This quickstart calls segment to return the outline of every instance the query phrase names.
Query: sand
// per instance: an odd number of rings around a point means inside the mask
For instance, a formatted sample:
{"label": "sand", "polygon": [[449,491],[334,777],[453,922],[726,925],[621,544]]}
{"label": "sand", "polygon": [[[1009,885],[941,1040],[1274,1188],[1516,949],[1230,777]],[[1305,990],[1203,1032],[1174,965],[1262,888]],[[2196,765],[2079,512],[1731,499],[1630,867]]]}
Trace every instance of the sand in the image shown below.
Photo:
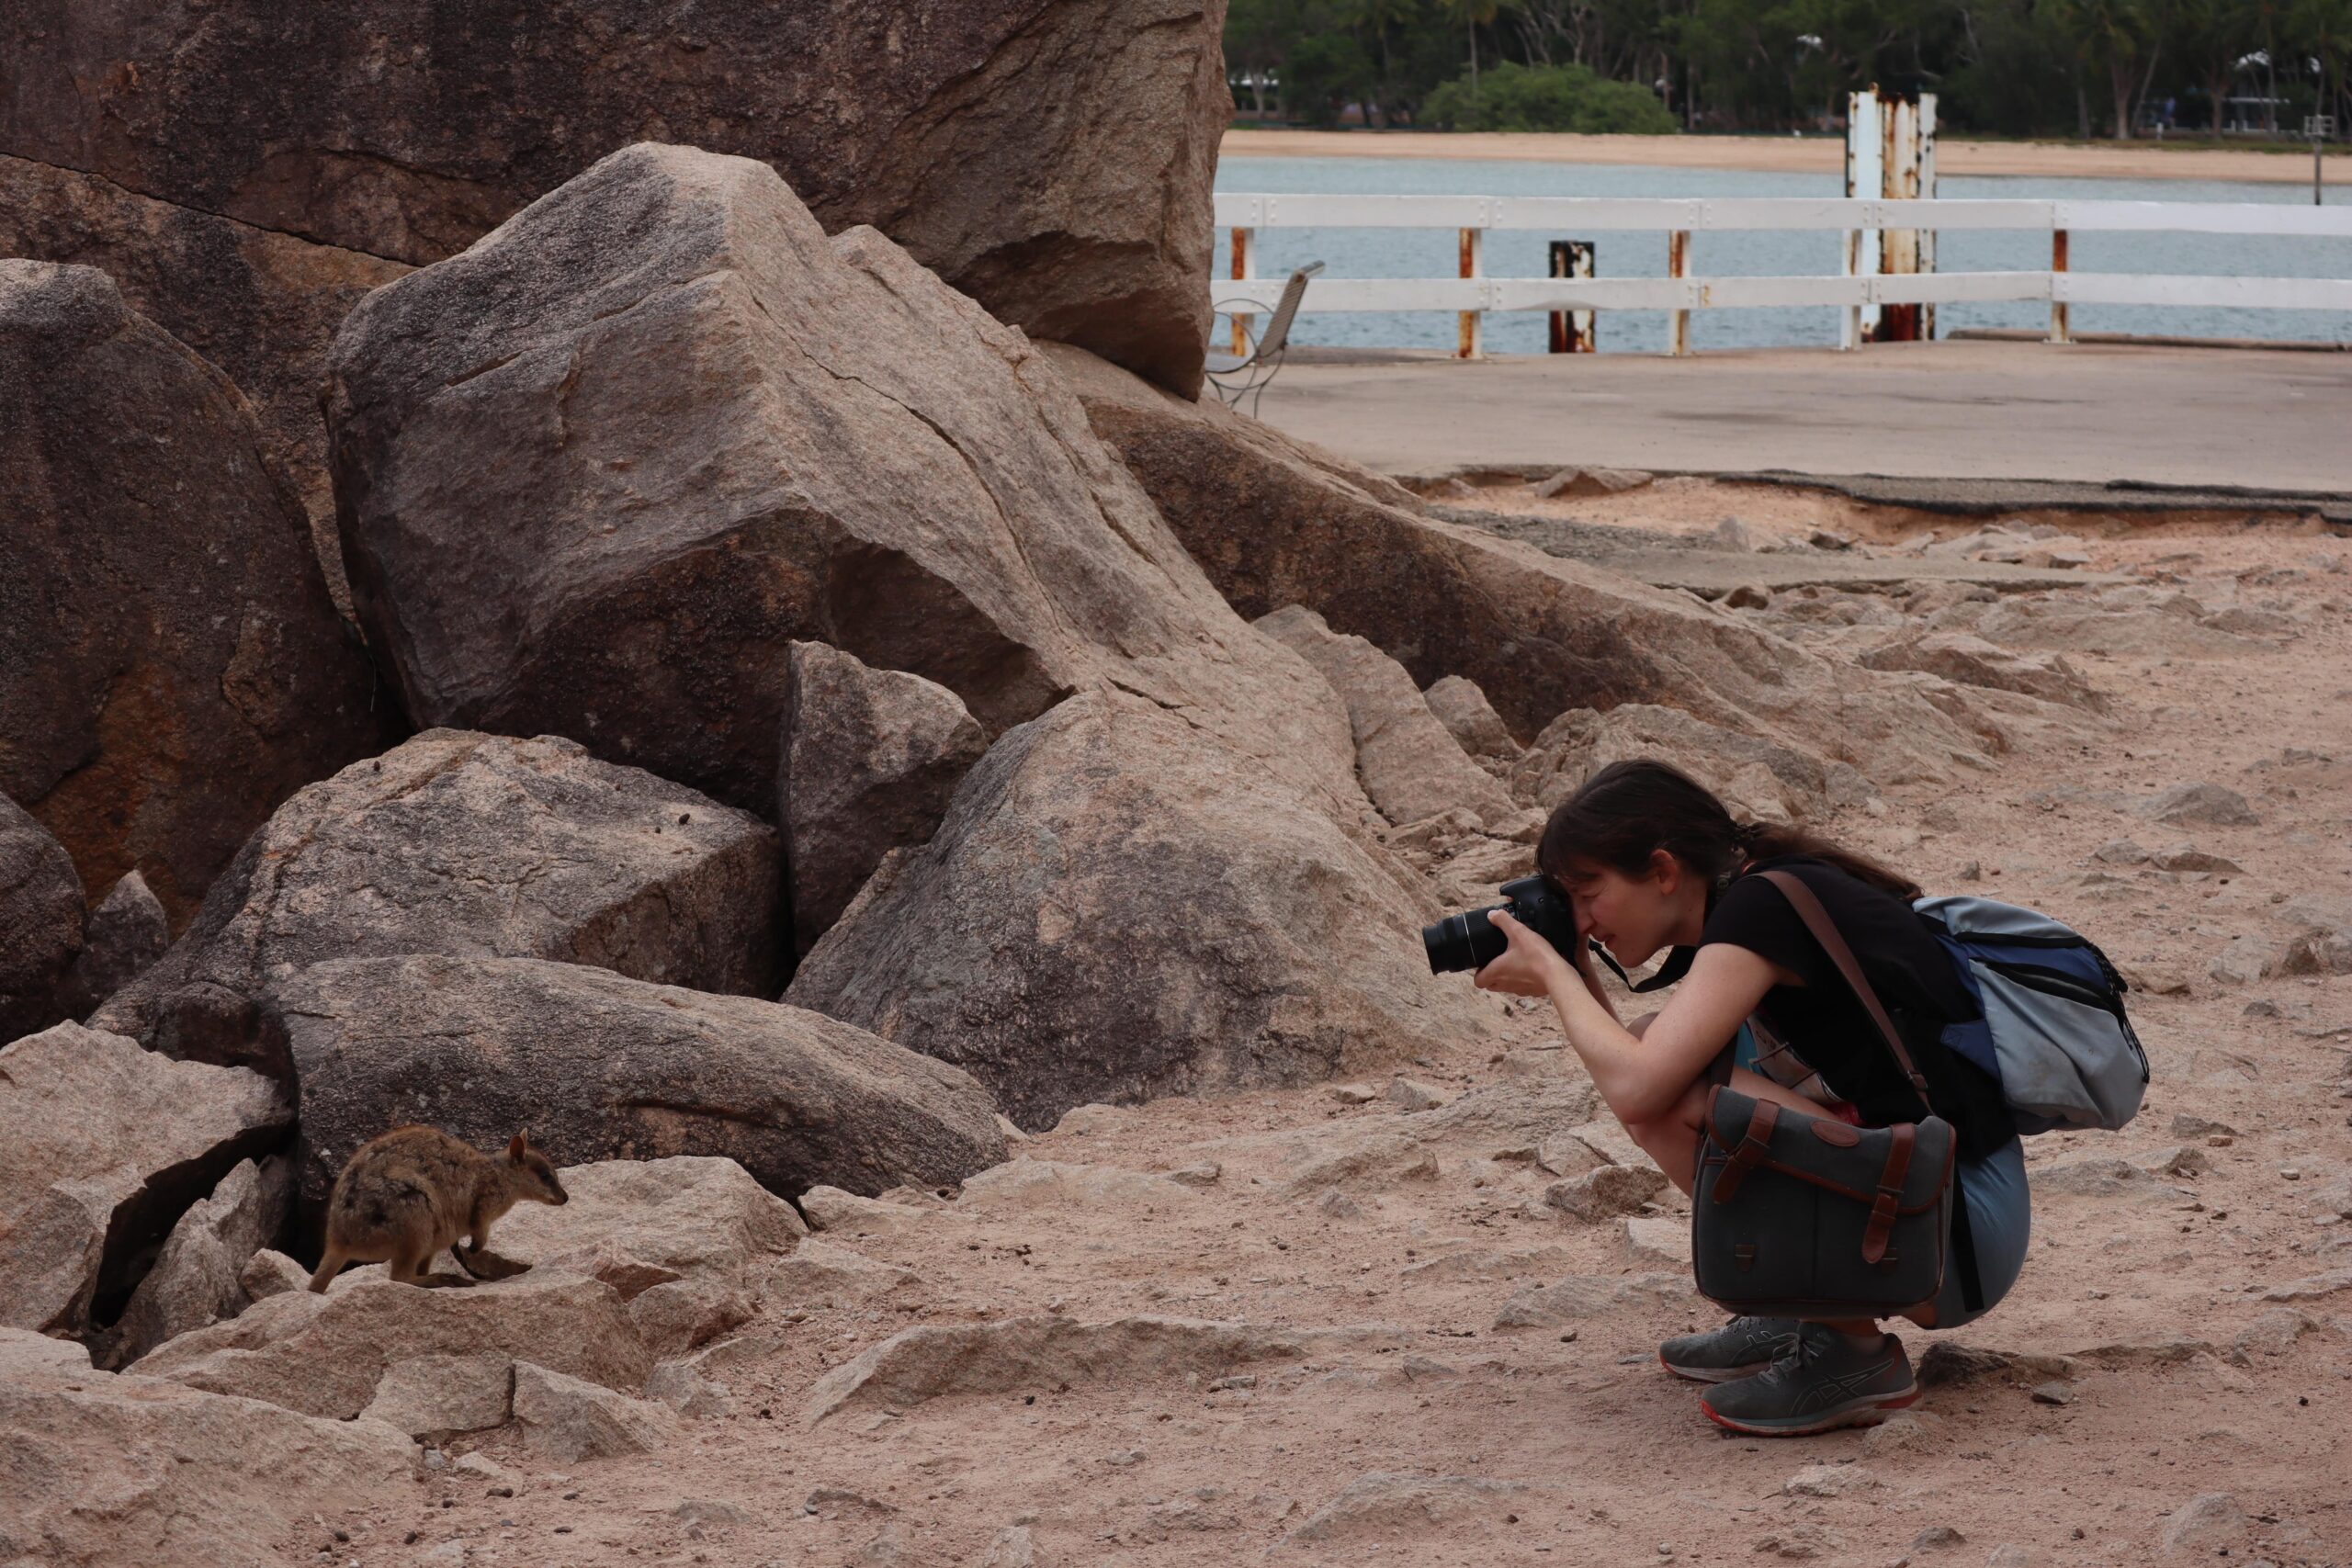
{"label": "sand", "polygon": [[[1673,1245],[1688,1209],[1669,1195],[1648,1232],[1574,1221],[1540,1201],[1546,1181],[1505,1130],[1461,1130],[1419,1142],[1396,1103],[1344,1103],[1328,1086],[1174,1100],[1083,1117],[1019,1150],[1039,1159],[1143,1172],[1219,1168],[1194,1194],[1139,1198],[1079,1180],[1067,1200],[1013,1211],[965,1199],[824,1237],[913,1272],[873,1298],[768,1299],[715,1368],[730,1407],[654,1455],[554,1466],[500,1432],[472,1445],[514,1472],[512,1497],[446,1470],[421,1483],[413,1508],[341,1520],[352,1540],[287,1542],[334,1563],[1093,1565],[1219,1568],[1244,1562],[1454,1565],[1696,1563],[2147,1564],[2203,1495],[2209,1529],[2178,1560],[2343,1564],[2352,1558],[2342,1442],[2351,1382],[2352,977],[2216,980],[2207,965],[2237,938],[2267,953],[2291,937],[2281,902],[2352,889],[2352,539],[2233,524],[2107,532],[2083,547],[2092,568],[2239,609],[2270,632],[2234,648],[2070,654],[2113,712],[2054,726],[1980,776],[1902,786],[1829,826],[1942,890],[1970,888],[2044,908],[2091,932],[2134,979],[2133,1013],[2155,1066],[2146,1110],[2123,1134],[2047,1136],[2030,1145],[2037,1184],[2075,1156],[2127,1156],[2207,1168],[2141,1180],[2115,1198],[2041,1192],[2024,1279],[1990,1317],[1950,1335],[1904,1334],[1915,1359],[1938,1340],[2026,1358],[2007,1370],[1936,1386],[1899,1426],[1797,1441],[1725,1440],[1653,1358],[1658,1338],[1719,1320],[1647,1247]],[[1147,1314],[1345,1333],[1233,1371],[1153,1371],[1123,1356],[1036,1362],[987,1393],[873,1401],[805,1425],[818,1380],[901,1329],[1023,1319],[1100,1322]],[[1486,998],[1494,1034],[1395,1068],[1442,1095],[1507,1104],[1578,1081],[1546,1013]],[[1833,523],[1877,548],[1917,538],[1920,520],[1790,491],[1748,520],[1759,542]],[[2167,828],[2133,815],[2133,801],[2182,780],[2214,780],[2247,796],[2259,826]],[[1542,1326],[1498,1326],[1513,1296],[1573,1276],[1633,1285],[1623,1303]],[[1796,594],[1745,615],[1802,618],[1827,640],[1899,603],[1884,595]],[[2186,875],[2092,856],[2124,837],[2157,850],[2185,840],[2245,869]],[[1283,1156],[1351,1145],[1376,1151],[1326,1186],[1290,1187]],[[1683,495],[1645,503],[1650,527],[1697,528],[1724,502]],[[1611,502],[1547,503],[1496,491],[1493,502],[1607,524]],[[2234,1131],[2176,1131],[2186,1114]]]}
{"label": "sand", "polygon": [[[1717,169],[1837,175],[1843,172],[1843,140],[1838,137],[1578,135],[1563,133],[1467,133],[1231,130],[1223,138],[1221,156],[1228,161],[1261,157],[1374,157]],[[1936,152],[1939,175],[2186,180],[2298,184],[2308,186],[2312,174],[2308,153],[2259,152],[2252,149],[1977,141],[1940,136]],[[2329,186],[2352,184],[2352,155],[2338,154],[2324,166]]]}

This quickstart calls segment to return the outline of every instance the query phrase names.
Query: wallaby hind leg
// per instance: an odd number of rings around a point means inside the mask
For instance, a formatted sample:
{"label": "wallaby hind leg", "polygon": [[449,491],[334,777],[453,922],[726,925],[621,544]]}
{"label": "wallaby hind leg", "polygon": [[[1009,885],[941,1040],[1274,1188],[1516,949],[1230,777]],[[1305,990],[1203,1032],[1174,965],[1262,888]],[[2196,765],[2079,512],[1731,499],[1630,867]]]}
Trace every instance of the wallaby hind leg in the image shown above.
{"label": "wallaby hind leg", "polygon": [[342,1249],[330,1245],[326,1249],[320,1264],[311,1278],[308,1288],[313,1293],[323,1293],[328,1290],[329,1284],[348,1260],[349,1255]]}

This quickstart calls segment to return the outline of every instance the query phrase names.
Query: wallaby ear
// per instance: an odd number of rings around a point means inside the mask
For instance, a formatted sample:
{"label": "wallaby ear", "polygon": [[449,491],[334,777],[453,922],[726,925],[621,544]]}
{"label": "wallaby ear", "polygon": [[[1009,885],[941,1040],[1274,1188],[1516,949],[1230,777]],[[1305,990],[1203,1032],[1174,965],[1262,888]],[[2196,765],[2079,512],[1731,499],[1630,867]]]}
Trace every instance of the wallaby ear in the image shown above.
{"label": "wallaby ear", "polygon": [[510,1160],[520,1162],[528,1147],[527,1131],[516,1131],[510,1142],[507,1151],[507,1156]]}

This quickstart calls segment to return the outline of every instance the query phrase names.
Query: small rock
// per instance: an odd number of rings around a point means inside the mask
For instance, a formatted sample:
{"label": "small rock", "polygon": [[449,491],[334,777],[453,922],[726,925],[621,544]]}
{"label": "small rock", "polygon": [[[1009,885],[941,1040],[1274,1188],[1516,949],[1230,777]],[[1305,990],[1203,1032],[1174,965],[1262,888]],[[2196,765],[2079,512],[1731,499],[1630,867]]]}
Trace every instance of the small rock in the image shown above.
{"label": "small rock", "polygon": [[2244,867],[2227,858],[2199,851],[2190,844],[2183,843],[2155,852],[2147,858],[2157,869],[2170,872],[2228,874],[2243,874]]}
{"label": "small rock", "polygon": [[2181,1138],[2193,1138],[2215,1135],[2236,1136],[2238,1130],[2227,1123],[2187,1112],[2177,1112],[2172,1119],[2169,1131],[2171,1135]]}
{"label": "small rock", "polygon": [[1899,1412],[1864,1432],[1861,1443],[1863,1453],[1872,1456],[1896,1452],[1925,1450],[1933,1445],[1935,1428],[1928,1424],[1935,1418],[1919,1412]]}
{"label": "small rock", "polygon": [[1340,1219],[1358,1219],[1363,1217],[1364,1210],[1354,1199],[1337,1190],[1331,1190],[1324,1192],[1315,1204],[1318,1211],[1329,1217]]}
{"label": "small rock", "polygon": [[1953,1527],[1939,1525],[1928,1527],[1919,1531],[1911,1541],[1910,1550],[1916,1551],[1938,1550],[1963,1544],[1967,1539],[1962,1532]]}
{"label": "small rock", "polygon": [[2211,978],[2231,985],[2249,984],[2261,978],[2268,962],[2262,942],[2248,934],[2234,938],[2208,965],[2208,974]]}
{"label": "small rock", "polygon": [[2239,793],[2209,782],[2200,781],[2173,785],[2150,797],[2141,806],[2141,814],[2157,821],[2175,824],[2203,824],[2220,826],[2257,826],[2260,820]]}
{"label": "small rock", "polygon": [[1560,469],[1534,486],[1534,494],[1544,499],[1586,497],[1619,493],[1652,483],[1653,476],[1645,471],[1602,468],[1585,468],[1570,467]]}
{"label": "small rock", "polygon": [[1655,1268],[1690,1267],[1692,1258],[1690,1224],[1685,1219],[1653,1218],[1649,1219],[1629,1218],[1623,1222],[1625,1253],[1631,1262]]}
{"label": "small rock", "polygon": [[2231,1360],[2241,1365],[2248,1364],[2253,1355],[2278,1356],[2290,1352],[2303,1336],[2318,1331],[2319,1324],[2307,1314],[2289,1307],[2277,1307],[2264,1313],[2234,1337]]}
{"label": "small rock", "polygon": [[1782,1490],[1786,1495],[1833,1498],[1876,1487],[1879,1483],[1876,1473],[1860,1465],[1817,1464],[1800,1470],[1784,1483]]}
{"label": "small rock", "polygon": [[1368,1103],[1379,1097],[1377,1093],[1367,1086],[1360,1084],[1341,1084],[1332,1086],[1329,1093],[1332,1099],[1344,1105],[1359,1105]]}
{"label": "small rock", "polygon": [[1057,1133],[1085,1134],[1110,1132],[1132,1121],[1132,1113],[1119,1107],[1099,1102],[1090,1102],[1074,1108],[1065,1113],[1053,1129]]}
{"label": "small rock", "polygon": [[1651,1167],[1600,1165],[1577,1176],[1548,1185],[1544,1195],[1544,1203],[1575,1218],[1592,1224],[1613,1216],[1634,1213],[1668,1186],[1663,1173]]}
{"label": "small rock", "polygon": [[2014,1543],[2001,1543],[1987,1557],[1987,1568],[2030,1568],[2032,1558],[2026,1549]]}
{"label": "small rock", "polygon": [[1188,1166],[1166,1173],[1169,1179],[1187,1187],[1200,1189],[1216,1184],[1221,1177],[1221,1165],[1213,1161]]}
{"label": "small rock", "polygon": [[1727,551],[1752,552],[1757,547],[1752,530],[1741,520],[1736,517],[1722,518],[1709,534],[1702,536],[1712,547]]}
{"label": "small rock", "polygon": [[2109,841],[2094,852],[2093,858],[2109,864],[2132,865],[2145,863],[2150,860],[2149,852],[2127,839]]}
{"label": "small rock", "polygon": [[2248,1528],[2247,1518],[2232,1494],[2211,1493],[2197,1495],[2174,1512],[2161,1535],[2161,1549],[2165,1555],[2193,1554],[2209,1558],[2222,1549],[2234,1547],[2245,1538]]}
{"label": "small rock", "polygon": [[2154,1176],[2193,1177],[2211,1170],[2211,1160],[2201,1150],[2185,1145],[2174,1145],[2131,1156],[2132,1163]]}
{"label": "small rock", "polygon": [[1854,547],[1855,540],[1849,536],[1834,530],[1823,528],[1813,530],[1807,536],[1807,542],[1815,548],[1826,551],[1848,551]]}
{"label": "small rock", "polygon": [[1447,1103],[1448,1096],[1433,1087],[1417,1080],[1400,1077],[1392,1080],[1386,1092],[1386,1099],[1407,1112],[1419,1112],[1437,1109]]}
{"label": "small rock", "polygon": [[1000,1529],[975,1568],[1035,1568],[1036,1559],[1029,1528],[1024,1525],[1012,1525]]}
{"label": "small rock", "polygon": [[678,1436],[677,1417],[666,1406],[628,1397],[607,1388],[520,1361],[514,1364],[513,1414],[529,1446],[542,1455],[561,1462],[654,1451]]}
{"label": "small rock", "polygon": [[1754,584],[1739,584],[1725,593],[1719,603],[1727,608],[1737,609],[1769,609],[1771,595],[1765,590]]}
{"label": "small rock", "polygon": [[2352,974],[2352,929],[2306,931],[2290,940],[2266,967],[2267,974],[2292,976]]}
{"label": "small rock", "polygon": [[2071,1384],[2054,1381],[2038,1385],[2030,1391],[2030,1397],[2034,1403],[2056,1406],[2064,1406],[2072,1404],[2076,1397],[2076,1391]]}

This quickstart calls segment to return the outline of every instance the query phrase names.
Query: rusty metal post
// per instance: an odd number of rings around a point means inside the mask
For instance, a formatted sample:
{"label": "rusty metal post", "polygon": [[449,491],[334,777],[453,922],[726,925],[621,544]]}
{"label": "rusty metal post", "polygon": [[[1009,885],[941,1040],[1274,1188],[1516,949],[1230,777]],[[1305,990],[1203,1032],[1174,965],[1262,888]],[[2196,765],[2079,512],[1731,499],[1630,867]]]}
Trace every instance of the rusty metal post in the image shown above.
{"label": "rusty metal post", "polygon": [[2071,342],[2067,305],[2055,297],[2055,277],[2068,272],[2069,235],[2067,231],[2054,228],[2052,234],[2052,257],[2051,269],[2053,276],[2053,295],[2051,305],[2048,341],[2053,344],[2066,344]]}
{"label": "rusty metal post", "polygon": [[[1687,276],[1690,235],[1690,231],[1671,231],[1668,235],[1668,277],[1680,281]],[[1687,355],[1690,352],[1689,335],[1690,313],[1687,309],[1676,308],[1669,312],[1669,354],[1676,356]]]}
{"label": "rusty metal post", "polygon": [[[1238,281],[1247,281],[1256,277],[1254,231],[1237,225],[1231,231],[1231,277]],[[1231,353],[1246,357],[1251,351],[1246,324],[1252,313],[1237,311],[1231,314]]]}
{"label": "rusty metal post", "polygon": [[[1459,231],[1459,276],[1466,280],[1483,276],[1483,229],[1464,228]],[[1475,359],[1482,357],[1482,333],[1483,312],[1476,310],[1459,312],[1457,358]]]}
{"label": "rusty metal post", "polygon": [[[1595,312],[1588,310],[1555,310],[1549,313],[1549,350],[1553,353],[1596,353]],[[1549,243],[1549,276],[1555,278],[1590,279],[1594,275],[1594,245],[1589,242],[1554,241]]]}

